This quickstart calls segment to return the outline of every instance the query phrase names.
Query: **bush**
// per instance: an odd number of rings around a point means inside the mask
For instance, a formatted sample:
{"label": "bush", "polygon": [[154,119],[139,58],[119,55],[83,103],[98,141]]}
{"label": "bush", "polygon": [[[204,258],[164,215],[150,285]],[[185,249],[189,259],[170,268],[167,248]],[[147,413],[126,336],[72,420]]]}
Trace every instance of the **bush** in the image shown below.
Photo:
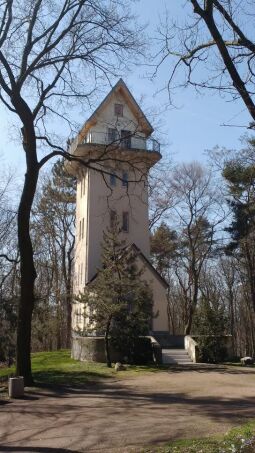
{"label": "bush", "polygon": [[[130,341],[120,341],[120,338],[116,338],[112,337],[111,340],[111,344],[114,349],[119,352],[122,358],[122,361],[132,364],[140,365],[144,365],[153,361],[153,358],[151,341],[148,337],[141,337],[131,338],[130,337]],[[122,340],[126,339],[124,337]]]}
{"label": "bush", "polygon": [[153,360],[152,348],[151,341],[149,338],[143,337],[138,337],[135,341],[134,345],[133,362],[134,364],[139,365],[144,365],[152,362]]}
{"label": "bush", "polygon": [[226,347],[222,344],[222,339],[216,336],[206,336],[204,337],[199,337],[199,362],[208,363],[217,363],[222,362],[226,360],[228,355]]}

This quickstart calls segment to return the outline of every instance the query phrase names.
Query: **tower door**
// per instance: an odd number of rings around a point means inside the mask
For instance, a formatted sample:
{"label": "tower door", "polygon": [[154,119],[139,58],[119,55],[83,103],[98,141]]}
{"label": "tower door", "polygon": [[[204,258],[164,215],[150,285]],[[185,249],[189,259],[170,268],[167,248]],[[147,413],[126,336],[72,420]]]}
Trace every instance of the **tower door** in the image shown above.
{"label": "tower door", "polygon": [[121,130],[121,145],[123,148],[127,148],[130,149],[131,147],[131,131],[129,130]]}

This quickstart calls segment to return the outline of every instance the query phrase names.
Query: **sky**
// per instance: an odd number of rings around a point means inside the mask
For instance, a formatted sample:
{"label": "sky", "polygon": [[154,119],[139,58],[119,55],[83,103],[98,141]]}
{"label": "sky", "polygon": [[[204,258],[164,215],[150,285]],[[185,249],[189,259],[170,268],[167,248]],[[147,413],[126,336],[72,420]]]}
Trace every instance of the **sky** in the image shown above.
{"label": "sky", "polygon": [[[157,78],[152,81],[146,76],[148,69],[145,65],[138,66],[122,76],[138,103],[142,97],[143,101],[142,109],[158,112],[156,122],[160,127],[156,127],[155,134],[163,144],[162,149],[163,154],[179,162],[192,160],[205,161],[205,151],[216,146],[237,149],[241,148],[240,137],[246,133],[246,128],[222,127],[223,123],[247,125],[251,119],[241,101],[230,102],[222,98],[216,93],[206,91],[202,96],[197,95],[192,88],[178,90],[173,97],[175,107],[166,106],[168,99],[168,92],[162,89],[166,85],[169,75],[167,63],[160,71]],[[12,141],[13,131],[13,118],[8,115],[0,105],[0,161],[3,166],[12,166],[19,175],[24,175],[24,155],[19,144]],[[154,38],[160,19],[164,19],[165,13],[165,0],[141,0],[133,5],[133,9],[139,22],[147,24],[146,32],[149,37],[151,51],[154,47]],[[169,16],[175,19],[182,19],[185,11],[184,6],[185,1],[172,0],[168,4]]]}

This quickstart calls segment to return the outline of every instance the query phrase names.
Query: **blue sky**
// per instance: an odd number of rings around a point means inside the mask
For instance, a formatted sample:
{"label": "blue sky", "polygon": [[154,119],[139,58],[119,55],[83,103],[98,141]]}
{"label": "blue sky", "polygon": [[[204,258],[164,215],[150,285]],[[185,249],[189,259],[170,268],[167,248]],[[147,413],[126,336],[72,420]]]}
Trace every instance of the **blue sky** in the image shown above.
{"label": "blue sky", "polygon": [[[160,91],[165,86],[169,75],[167,64],[159,71],[158,77],[153,82],[146,78],[147,69],[144,65],[133,70],[128,74],[123,74],[123,78],[137,100],[143,99],[143,108],[160,112],[157,116],[157,120],[160,124],[160,129],[155,131],[165,145],[163,151],[165,155],[174,156],[174,161],[187,161],[194,160],[201,161],[205,159],[204,153],[205,149],[211,149],[215,146],[240,149],[240,136],[246,132],[245,128],[221,127],[222,123],[240,124],[247,125],[251,119],[240,101],[230,102],[222,98],[216,93],[204,92],[203,96],[198,96],[191,88],[178,91],[173,98],[176,108],[165,108],[169,96],[166,91]],[[2,163],[15,167],[17,173],[24,174],[24,154],[19,143],[13,141],[13,117],[8,116],[4,109],[0,106],[0,154]],[[135,13],[141,22],[148,24],[147,33],[150,38],[150,46],[153,51],[154,45],[153,37],[159,24],[159,17],[163,18],[165,13],[165,2],[161,0],[142,0],[134,4]],[[169,15],[174,18],[183,19],[185,1],[171,0],[168,4]],[[159,95],[154,94],[159,91]]]}

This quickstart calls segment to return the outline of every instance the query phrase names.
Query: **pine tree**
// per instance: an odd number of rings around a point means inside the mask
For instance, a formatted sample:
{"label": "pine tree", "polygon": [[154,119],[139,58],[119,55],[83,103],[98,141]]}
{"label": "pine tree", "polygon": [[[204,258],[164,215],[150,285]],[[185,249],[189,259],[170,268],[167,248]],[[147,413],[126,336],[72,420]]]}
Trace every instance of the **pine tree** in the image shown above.
{"label": "pine tree", "polygon": [[63,159],[59,159],[54,165],[51,173],[42,186],[41,194],[34,210],[35,218],[33,225],[34,247],[36,252],[37,270],[38,276],[36,288],[39,298],[36,299],[36,310],[35,317],[39,318],[38,314],[45,312],[44,318],[47,324],[50,316],[50,324],[54,333],[57,348],[66,347],[70,347],[71,327],[72,298],[72,267],[75,238],[74,230],[75,222],[75,208],[76,180],[66,172]]}
{"label": "pine tree", "polygon": [[249,293],[251,306],[255,313],[255,220],[255,174],[254,153],[255,145],[254,141],[249,140],[247,149],[242,152],[238,158],[227,163],[224,169],[223,174],[228,184],[229,195],[228,202],[233,214],[233,219],[230,226],[226,230],[231,234],[231,240],[226,249],[227,254],[235,254],[244,273],[245,279]]}
{"label": "pine tree", "polygon": [[150,322],[152,315],[152,293],[147,283],[142,280],[143,269],[138,269],[136,262],[137,255],[132,247],[126,246],[125,242],[120,237],[120,231],[117,221],[115,226],[105,232],[102,247],[102,267],[98,272],[97,276],[86,288],[84,294],[79,297],[79,301],[84,303],[91,313],[90,319],[92,329],[104,335],[107,366],[111,368],[110,342],[131,360],[134,356],[136,339],[141,335],[147,334],[149,330]]}

